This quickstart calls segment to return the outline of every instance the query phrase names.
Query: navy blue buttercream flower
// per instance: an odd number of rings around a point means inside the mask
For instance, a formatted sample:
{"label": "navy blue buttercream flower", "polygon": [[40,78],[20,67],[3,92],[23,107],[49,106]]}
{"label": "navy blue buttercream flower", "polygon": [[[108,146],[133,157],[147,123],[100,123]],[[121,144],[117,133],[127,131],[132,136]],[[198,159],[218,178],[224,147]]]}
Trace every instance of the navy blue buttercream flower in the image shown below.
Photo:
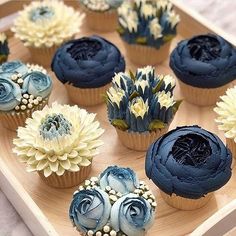
{"label": "navy blue buttercream flower", "polygon": [[184,40],[179,43],[172,53],[170,59],[170,66],[178,78],[182,81],[187,84],[195,87],[206,88],[216,88],[224,85],[230,82],[235,79],[236,75],[236,50],[233,46],[220,36],[216,35],[209,34],[207,35],[201,35],[195,36],[188,40]]}
{"label": "navy blue buttercream flower", "polygon": [[230,151],[216,135],[197,126],[185,126],[183,127],[179,127],[171,131],[164,135],[150,146],[146,156],[146,162],[145,167],[147,176],[164,192],[170,195],[174,193],[179,196],[187,198],[196,199],[203,197],[205,195],[218,189],[227,183],[231,176],[231,167],[232,157]]}
{"label": "navy blue buttercream flower", "polygon": [[80,39],[72,40],[66,43],[61,47],[57,51],[54,56],[51,66],[57,77],[62,83],[68,83],[76,87],[83,88],[94,88],[101,87],[111,82],[114,73],[123,72],[125,69],[125,63],[124,59],[119,50],[115,45],[108,41],[100,37],[96,36],[90,37],[84,37]]}
{"label": "navy blue buttercream flower", "polygon": [[123,168],[115,166],[110,166],[104,171],[100,174],[99,182],[101,189],[105,190],[106,186],[109,186],[114,190],[123,194],[127,194],[134,191],[135,189],[139,187],[139,182],[135,173],[132,169],[128,168]]}
{"label": "navy blue buttercream flower", "polygon": [[144,198],[136,195],[136,194],[131,193],[122,197],[116,201],[112,207],[111,212],[111,224],[113,228],[117,231],[123,231],[126,235],[131,236],[144,236],[149,228],[150,228],[154,220],[154,211],[149,202]]}
{"label": "navy blue buttercream flower", "polygon": [[74,194],[72,202],[70,206],[69,213],[70,218],[75,226],[81,231],[85,233],[90,230],[94,231],[100,230],[107,222],[110,216],[111,205],[108,194],[98,188],[87,190],[82,190]]}
{"label": "navy blue buttercream flower", "polygon": [[0,64],[6,61],[9,54],[8,40],[7,39],[6,35],[4,33],[0,33]]}

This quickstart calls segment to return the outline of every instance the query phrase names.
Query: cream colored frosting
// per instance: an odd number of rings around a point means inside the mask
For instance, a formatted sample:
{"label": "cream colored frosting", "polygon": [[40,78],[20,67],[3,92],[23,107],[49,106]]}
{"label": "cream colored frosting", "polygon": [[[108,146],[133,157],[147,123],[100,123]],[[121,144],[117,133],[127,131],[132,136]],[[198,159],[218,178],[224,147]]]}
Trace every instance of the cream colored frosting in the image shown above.
{"label": "cream colored frosting", "polygon": [[4,40],[5,42],[7,38],[5,34],[4,33],[0,33],[0,42],[3,43],[4,43]]}

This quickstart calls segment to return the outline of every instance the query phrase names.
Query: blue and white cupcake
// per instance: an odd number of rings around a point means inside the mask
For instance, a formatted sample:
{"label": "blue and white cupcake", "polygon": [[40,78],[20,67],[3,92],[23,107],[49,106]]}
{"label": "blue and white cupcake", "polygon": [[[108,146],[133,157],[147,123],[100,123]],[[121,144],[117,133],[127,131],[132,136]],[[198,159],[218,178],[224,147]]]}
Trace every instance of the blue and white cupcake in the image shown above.
{"label": "blue and white cupcake", "polygon": [[0,64],[3,64],[1,63],[6,62],[9,54],[9,50],[7,38],[5,34],[4,33],[0,33]]}
{"label": "blue and white cupcake", "polygon": [[85,181],[84,185],[80,186],[78,190],[74,193],[71,205],[70,204],[69,215],[73,225],[82,235],[87,236],[144,236],[152,225],[155,217],[155,210],[157,205],[154,196],[147,185],[143,181],[139,181],[133,169],[114,166],[110,166],[105,171],[101,173],[99,177],[93,177],[90,179]]}
{"label": "blue and white cupcake", "polygon": [[46,70],[42,67],[37,65],[24,64],[20,61],[14,60],[16,61],[12,61],[4,63],[0,66],[0,118],[2,125],[12,130],[16,130],[18,126],[23,126],[25,122],[26,118],[31,117],[32,113],[36,110],[41,110],[48,102],[49,96],[51,92],[52,88],[52,80],[48,75]]}
{"label": "blue and white cupcake", "polygon": [[51,67],[57,77],[66,87],[69,96],[72,101],[77,104],[87,106],[96,105],[104,101],[103,96],[109,87],[115,73],[122,72],[125,70],[125,61],[119,50],[115,45],[101,37],[95,36],[90,37],[85,37],[67,42],[63,46],[59,48],[54,56]]}
{"label": "blue and white cupcake", "polygon": [[179,127],[171,131],[164,135],[151,145],[147,153],[145,166],[147,177],[151,179],[159,188],[163,199],[170,205],[176,208],[187,210],[191,210],[199,208],[206,204],[212,196],[213,192],[219,189],[227,183],[231,176],[231,169],[232,157],[230,151],[219,138],[214,134],[197,126],[185,126],[183,127]]}
{"label": "blue and white cupcake", "polygon": [[118,27],[118,16],[117,11],[118,7],[122,4],[124,0],[80,0],[80,5],[83,11],[85,12],[86,16],[86,22],[89,28],[93,30],[106,32],[115,31]]}
{"label": "blue and white cupcake", "polygon": [[111,124],[115,127],[122,144],[129,148],[139,151],[145,151],[151,143],[166,132],[174,116],[177,111],[181,101],[174,100],[173,93],[175,85],[175,81],[173,77],[169,75],[159,75],[155,74],[155,68],[150,66],[138,69],[134,75],[131,71],[130,74],[123,73],[119,73],[114,76],[112,82],[112,87],[107,92],[107,103],[108,117]]}
{"label": "blue and white cupcake", "polygon": [[224,94],[228,87],[232,86],[232,82],[236,77],[236,50],[233,46],[220,36],[211,34],[204,35],[198,35],[186,40],[181,41],[173,51],[170,57],[170,66],[177,77],[179,82],[180,88],[185,100],[196,105],[205,106],[215,105],[219,97]]}

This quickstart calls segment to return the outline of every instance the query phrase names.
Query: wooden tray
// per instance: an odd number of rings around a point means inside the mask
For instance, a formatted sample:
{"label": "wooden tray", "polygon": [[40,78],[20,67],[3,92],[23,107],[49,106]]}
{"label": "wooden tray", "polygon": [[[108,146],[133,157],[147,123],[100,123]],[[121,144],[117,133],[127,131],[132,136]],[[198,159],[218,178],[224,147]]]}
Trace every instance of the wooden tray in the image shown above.
{"label": "wooden tray", "polygon": [[[0,127],[0,187],[5,193],[17,210],[33,233],[37,236],[75,236],[80,234],[73,228],[68,216],[68,209],[72,196],[76,188],[60,190],[49,187],[42,182],[37,174],[27,173],[25,170],[25,165],[20,164],[11,150],[12,146],[12,140],[17,134]],[[106,131],[102,138],[105,144],[100,150],[101,154],[94,159],[91,176],[96,176],[105,168],[109,165],[115,165],[128,166],[134,169],[137,173],[140,179],[144,180],[149,184],[157,199],[158,204],[155,223],[149,232],[148,236],[164,235],[172,236],[186,235],[190,233],[209,217],[219,209],[231,201],[236,197],[236,192],[235,171],[228,184],[215,193],[214,198],[204,207],[198,210],[192,211],[183,211],[177,210],[167,205],[162,199],[156,186],[146,178],[144,169],[145,153],[141,152],[135,152],[122,146],[117,137],[115,130],[109,123],[107,119],[105,105],[86,109],[90,112],[94,112],[98,113],[97,117],[101,124]],[[228,36],[223,32],[207,22],[195,13],[187,9],[176,1],[175,3],[176,9],[180,15],[182,20],[179,26],[179,34],[174,41],[172,45],[172,50],[178,41],[182,39],[199,33],[214,32],[219,34],[224,37],[236,46],[236,40]],[[183,102],[171,125],[170,130],[177,126],[197,124],[219,135],[225,141],[223,134],[218,131],[214,121],[215,115],[211,107],[202,108]],[[16,59],[20,59],[26,62],[30,61],[29,54],[26,48],[18,40],[11,38],[9,42],[11,51],[9,60]],[[54,78],[54,87],[50,101],[51,102],[56,100],[60,103],[69,103],[66,91],[63,85],[59,83],[52,73],[51,73]],[[0,6],[1,10],[0,17],[6,15],[4,9],[8,14],[13,13],[10,9],[19,10],[25,1],[13,1],[0,0]],[[122,42],[117,33],[99,34],[116,44],[125,55],[125,51]],[[172,73],[168,66],[168,61],[166,61],[156,69],[160,73]],[[77,36],[96,34],[84,28]],[[126,58],[127,65],[127,69],[135,70],[135,66],[131,64],[128,58]],[[177,84],[175,91],[176,98],[182,98]],[[75,3],[75,1],[67,1],[71,3]],[[17,2],[17,5],[12,4]]]}

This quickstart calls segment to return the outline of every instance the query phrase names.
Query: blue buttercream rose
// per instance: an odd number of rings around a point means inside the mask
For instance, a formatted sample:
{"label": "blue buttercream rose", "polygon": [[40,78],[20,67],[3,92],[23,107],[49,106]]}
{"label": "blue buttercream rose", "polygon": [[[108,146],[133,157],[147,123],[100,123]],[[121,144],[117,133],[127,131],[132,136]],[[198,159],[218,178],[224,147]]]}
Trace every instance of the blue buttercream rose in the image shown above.
{"label": "blue buttercream rose", "polygon": [[16,60],[12,61],[3,63],[0,67],[0,73],[20,73],[24,72],[28,70],[26,65],[24,65],[21,61]]}
{"label": "blue buttercream rose", "polygon": [[106,1],[109,5],[110,6],[113,8],[117,8],[122,4],[124,0],[106,0]]}
{"label": "blue buttercream rose", "polygon": [[52,81],[50,77],[41,72],[37,71],[33,71],[25,76],[24,79],[23,88],[23,92],[27,92],[37,97],[38,96],[40,96],[44,98],[48,96],[50,93],[52,89]]}
{"label": "blue buttercream rose", "polygon": [[128,168],[122,168],[115,166],[109,166],[105,171],[100,174],[99,182],[101,189],[105,190],[106,186],[109,186],[114,190],[123,194],[127,194],[134,191],[135,189],[139,187],[139,182],[137,177],[135,173],[132,169]]}
{"label": "blue buttercream rose", "polygon": [[154,220],[154,211],[150,204],[147,200],[132,193],[131,193],[122,197],[113,204],[111,211],[111,224],[114,230],[123,232],[129,236],[144,236],[149,228],[150,228]]}
{"label": "blue buttercream rose", "polygon": [[20,102],[22,97],[21,90],[19,85],[15,83],[10,80],[4,78],[0,78],[0,110],[3,111],[9,111],[14,109]]}
{"label": "blue buttercream rose", "polygon": [[87,190],[82,190],[74,194],[72,202],[70,207],[69,214],[70,218],[75,226],[81,231],[85,233],[90,230],[95,231],[102,229],[103,226],[106,225],[110,215],[111,206],[108,194],[97,188]]}

